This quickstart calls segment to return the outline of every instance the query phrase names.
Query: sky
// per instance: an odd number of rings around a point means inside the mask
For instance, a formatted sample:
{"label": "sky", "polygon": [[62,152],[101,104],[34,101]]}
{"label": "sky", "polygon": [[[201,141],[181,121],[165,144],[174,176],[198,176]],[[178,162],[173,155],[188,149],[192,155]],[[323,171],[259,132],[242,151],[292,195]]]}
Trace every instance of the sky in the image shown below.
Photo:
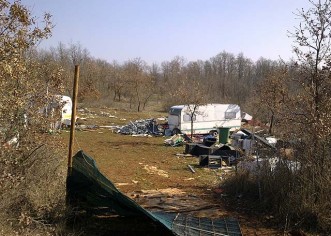
{"label": "sky", "polygon": [[43,13],[47,12],[52,15],[52,21],[55,26],[53,30],[52,37],[42,42],[39,47],[45,49],[56,46],[61,42],[68,45],[78,43],[89,51],[91,56],[111,62],[115,60],[120,63],[135,58],[140,58],[150,64],[171,60],[177,56],[183,57],[188,61],[207,60],[224,51],[237,55],[242,52],[246,57],[255,61],[262,57],[274,60],[281,58],[288,61],[293,55],[292,50],[293,38],[288,37],[288,31],[293,32],[300,22],[294,14],[297,10],[302,8],[306,9],[311,6],[308,0],[88,0],[21,0],[22,4],[26,6],[31,10],[32,14],[41,20]]}

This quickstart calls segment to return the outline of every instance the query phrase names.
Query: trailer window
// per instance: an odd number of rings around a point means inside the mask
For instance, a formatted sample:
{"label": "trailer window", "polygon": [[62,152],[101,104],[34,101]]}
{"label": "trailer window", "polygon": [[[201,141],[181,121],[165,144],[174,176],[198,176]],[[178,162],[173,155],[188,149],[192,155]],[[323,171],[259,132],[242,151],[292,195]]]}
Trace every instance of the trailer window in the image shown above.
{"label": "trailer window", "polygon": [[175,108],[171,108],[169,112],[170,115],[178,115],[179,116],[181,112],[182,109]]}
{"label": "trailer window", "polygon": [[[187,114],[186,114],[184,115],[183,116],[183,120],[186,121],[191,121],[191,116]],[[194,114],[193,119],[194,122],[196,120],[196,116]]]}
{"label": "trailer window", "polygon": [[232,119],[236,118],[236,112],[225,112],[225,119]]}

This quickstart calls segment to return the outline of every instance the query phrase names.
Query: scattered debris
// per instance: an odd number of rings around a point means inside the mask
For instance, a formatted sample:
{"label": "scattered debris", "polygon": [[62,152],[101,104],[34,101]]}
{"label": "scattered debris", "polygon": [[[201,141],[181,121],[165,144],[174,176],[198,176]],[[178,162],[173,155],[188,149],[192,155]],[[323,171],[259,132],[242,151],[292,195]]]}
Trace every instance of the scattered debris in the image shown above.
{"label": "scattered debris", "polygon": [[108,125],[101,125],[103,126],[99,126],[99,128],[103,128],[114,129],[120,129],[120,126]]}
{"label": "scattered debris", "polygon": [[169,176],[167,172],[163,170],[161,170],[154,166],[152,166],[146,165],[142,168],[147,171],[148,174],[156,174],[160,176],[162,176],[168,178],[169,178]]}
{"label": "scattered debris", "polygon": [[3,148],[8,149],[14,147],[16,150],[19,146],[19,133],[18,133],[15,135],[1,146],[3,146]]}
{"label": "scattered debris", "polygon": [[131,185],[131,183],[116,183],[117,186],[124,186]]}
{"label": "scattered debris", "polygon": [[209,155],[207,156],[208,160],[207,158],[208,162],[208,168],[221,168],[222,166],[222,158],[221,156],[213,155]]}
{"label": "scattered debris", "polygon": [[133,134],[130,136],[135,137],[154,137],[152,135],[148,134]]}
{"label": "scattered debris", "polygon": [[183,135],[184,134],[176,134],[177,135],[173,135],[171,138],[164,140],[164,144],[175,147],[175,146],[179,146],[183,145],[184,141],[185,141]]}
{"label": "scattered debris", "polygon": [[213,135],[208,135],[203,138],[203,143],[204,145],[209,147],[214,145],[217,141],[217,138]]}
{"label": "scattered debris", "polygon": [[166,189],[148,190],[142,190],[134,192],[137,193],[135,194],[130,195],[135,198],[136,196],[136,194],[140,194],[138,195],[140,196],[144,195],[142,196],[154,197],[158,197],[162,195],[171,196],[180,195],[184,195],[187,193],[177,188],[164,188]]}
{"label": "scattered debris", "polygon": [[148,119],[144,120],[137,120],[134,122],[130,121],[129,124],[126,125],[121,127],[117,132],[123,134],[132,135],[141,134],[160,135],[161,135],[161,133],[158,128],[157,123],[156,125],[155,119]]}
{"label": "scattered debris", "polygon": [[111,113],[101,111],[100,114],[102,116],[112,118],[117,118],[119,117],[109,114]]}
{"label": "scattered debris", "polygon": [[[254,139],[260,142],[268,147],[273,148],[271,149],[275,149],[275,145],[272,144],[267,140],[263,137],[262,137],[251,131],[247,129],[242,129],[242,133],[243,132],[247,135],[253,138],[254,136]],[[244,140],[246,140],[245,138]]]}
{"label": "scattered debris", "polygon": [[252,116],[245,112],[242,112],[241,117],[242,118],[242,122],[247,122],[252,120],[254,118]]}
{"label": "scattered debris", "polygon": [[171,136],[171,132],[172,133],[169,129],[168,121],[167,117],[159,117],[161,118],[156,118],[156,122],[158,126],[158,128],[160,131],[161,132],[166,136]]}
{"label": "scattered debris", "polygon": [[261,167],[266,167],[270,168],[271,171],[273,171],[278,167],[281,165],[285,167],[294,172],[300,169],[300,162],[297,161],[283,160],[277,157],[273,158],[260,158],[258,159],[256,158],[252,160],[244,160],[238,163],[237,167],[240,169],[248,171],[254,174],[258,174],[260,170]]}
{"label": "scattered debris", "polygon": [[166,188],[168,189],[148,190],[143,190],[134,192],[130,194],[130,195],[136,202],[145,207],[151,210],[155,210],[159,211],[161,210],[169,212],[190,212],[195,215],[199,215],[207,217],[220,217],[219,206],[201,198],[187,193],[179,189],[175,188]]}
{"label": "scattered debris", "polygon": [[74,124],[79,125],[86,125],[87,123],[87,119],[85,118],[79,117],[76,119],[76,123]]}
{"label": "scattered debris", "polygon": [[178,154],[174,154],[177,156],[182,157],[194,157],[190,154],[177,153]]}
{"label": "scattered debris", "polygon": [[192,178],[186,178],[182,180],[187,181],[195,180],[195,178],[194,178],[190,177]]}
{"label": "scattered debris", "polygon": [[191,171],[192,173],[196,173],[195,172],[194,168],[190,165],[188,165],[188,167]]}
{"label": "scattered debris", "polygon": [[99,128],[99,126],[94,124],[92,125],[78,125],[77,128],[78,130],[91,129],[95,129]]}
{"label": "scattered debris", "polygon": [[277,139],[274,137],[268,137],[265,139],[269,142],[268,143],[275,147],[276,143],[277,143]]}

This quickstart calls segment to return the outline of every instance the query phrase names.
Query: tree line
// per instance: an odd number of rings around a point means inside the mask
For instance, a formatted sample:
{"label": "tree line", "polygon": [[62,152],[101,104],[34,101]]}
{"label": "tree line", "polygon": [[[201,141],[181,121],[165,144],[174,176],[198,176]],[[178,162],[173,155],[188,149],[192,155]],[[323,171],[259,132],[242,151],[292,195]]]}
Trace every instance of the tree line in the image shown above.
{"label": "tree line", "polygon": [[[81,69],[80,78],[79,102],[104,101],[111,105],[123,104],[129,109],[140,111],[145,109],[153,102],[157,102],[166,110],[172,105],[204,102],[213,103],[236,103],[255,117],[269,124],[269,132],[274,134],[283,141],[284,147],[293,149],[293,160],[300,162],[300,167],[296,172],[288,168],[284,159],[278,163],[284,167],[273,172],[265,170],[263,179],[253,175],[241,180],[237,186],[238,192],[244,181],[252,181],[252,187],[256,186],[256,180],[260,182],[261,205],[289,227],[310,226],[325,232],[331,232],[331,158],[331,83],[331,0],[311,1],[311,8],[298,10],[296,15],[302,21],[290,34],[294,42],[294,60],[287,62],[281,60],[277,61],[261,58],[255,62],[245,57],[243,53],[236,55],[224,51],[206,60],[188,61],[178,56],[169,61],[150,65],[140,58],[136,58],[120,63],[95,58],[79,44],[69,44],[59,43],[57,47],[46,50],[35,49],[38,42],[51,36],[52,25],[49,14],[45,14],[43,27],[37,27],[38,20],[32,16],[29,10],[18,1],[11,3],[4,0],[0,0],[0,145],[0,200],[1,217],[5,217],[0,223],[1,227],[5,230],[7,218],[14,219],[11,223],[17,226],[31,219],[47,219],[59,212],[57,208],[63,200],[60,187],[65,188],[64,180],[58,172],[60,168],[59,158],[63,149],[55,136],[49,136],[45,132],[50,121],[57,117],[45,117],[38,112],[54,94],[63,94],[70,95],[73,81],[73,69],[75,64],[79,64]],[[45,201],[37,203],[31,193],[44,193],[44,187],[59,186],[53,189],[60,195],[51,194],[43,197]],[[32,186],[36,187],[36,191],[25,191]],[[26,234],[23,227],[22,231],[16,234]],[[44,168],[37,168],[36,162]],[[280,153],[275,152],[275,157],[279,157]],[[48,175],[49,179],[39,177]]]}
{"label": "tree line", "polygon": [[[79,98],[81,102],[98,99],[106,100],[110,103],[122,102],[126,103],[128,108],[138,111],[144,110],[150,101],[159,101],[165,111],[169,106],[186,102],[184,93],[189,93],[193,89],[198,90],[206,102],[215,103],[234,103],[247,106],[257,85],[266,79],[268,75],[279,68],[282,62],[261,58],[255,62],[248,58],[242,53],[237,55],[224,51],[207,60],[188,61],[184,58],[177,56],[169,61],[164,61],[159,64],[154,63],[150,65],[140,58],[131,59],[121,63],[115,61],[110,62],[92,57],[87,49],[83,48],[79,43],[66,45],[60,42],[57,47],[53,47],[48,50],[36,51],[38,59],[52,68],[61,68],[64,83],[65,93],[70,96],[72,84],[72,73],[74,64],[79,64],[81,69]],[[50,75],[46,74],[44,79],[46,83]],[[187,94],[188,98],[195,94]]]}

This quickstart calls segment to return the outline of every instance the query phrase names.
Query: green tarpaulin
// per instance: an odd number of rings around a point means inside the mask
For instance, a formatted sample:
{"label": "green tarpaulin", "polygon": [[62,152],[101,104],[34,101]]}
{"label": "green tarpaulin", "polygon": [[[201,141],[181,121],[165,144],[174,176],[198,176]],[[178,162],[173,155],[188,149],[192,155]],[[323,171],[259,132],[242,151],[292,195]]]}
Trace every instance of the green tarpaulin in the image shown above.
{"label": "green tarpaulin", "polygon": [[174,235],[230,235],[237,236],[242,235],[238,221],[234,219],[214,219],[193,217],[185,214],[160,212],[152,212],[145,209],[128,197],[120,192],[109,179],[106,178],[99,170],[94,160],[82,151],[79,151],[73,158],[73,163],[72,170],[67,179],[67,187],[68,201],[72,204],[92,209],[101,209],[110,213],[114,213],[121,216],[130,216],[145,217],[156,223],[161,225]]}

